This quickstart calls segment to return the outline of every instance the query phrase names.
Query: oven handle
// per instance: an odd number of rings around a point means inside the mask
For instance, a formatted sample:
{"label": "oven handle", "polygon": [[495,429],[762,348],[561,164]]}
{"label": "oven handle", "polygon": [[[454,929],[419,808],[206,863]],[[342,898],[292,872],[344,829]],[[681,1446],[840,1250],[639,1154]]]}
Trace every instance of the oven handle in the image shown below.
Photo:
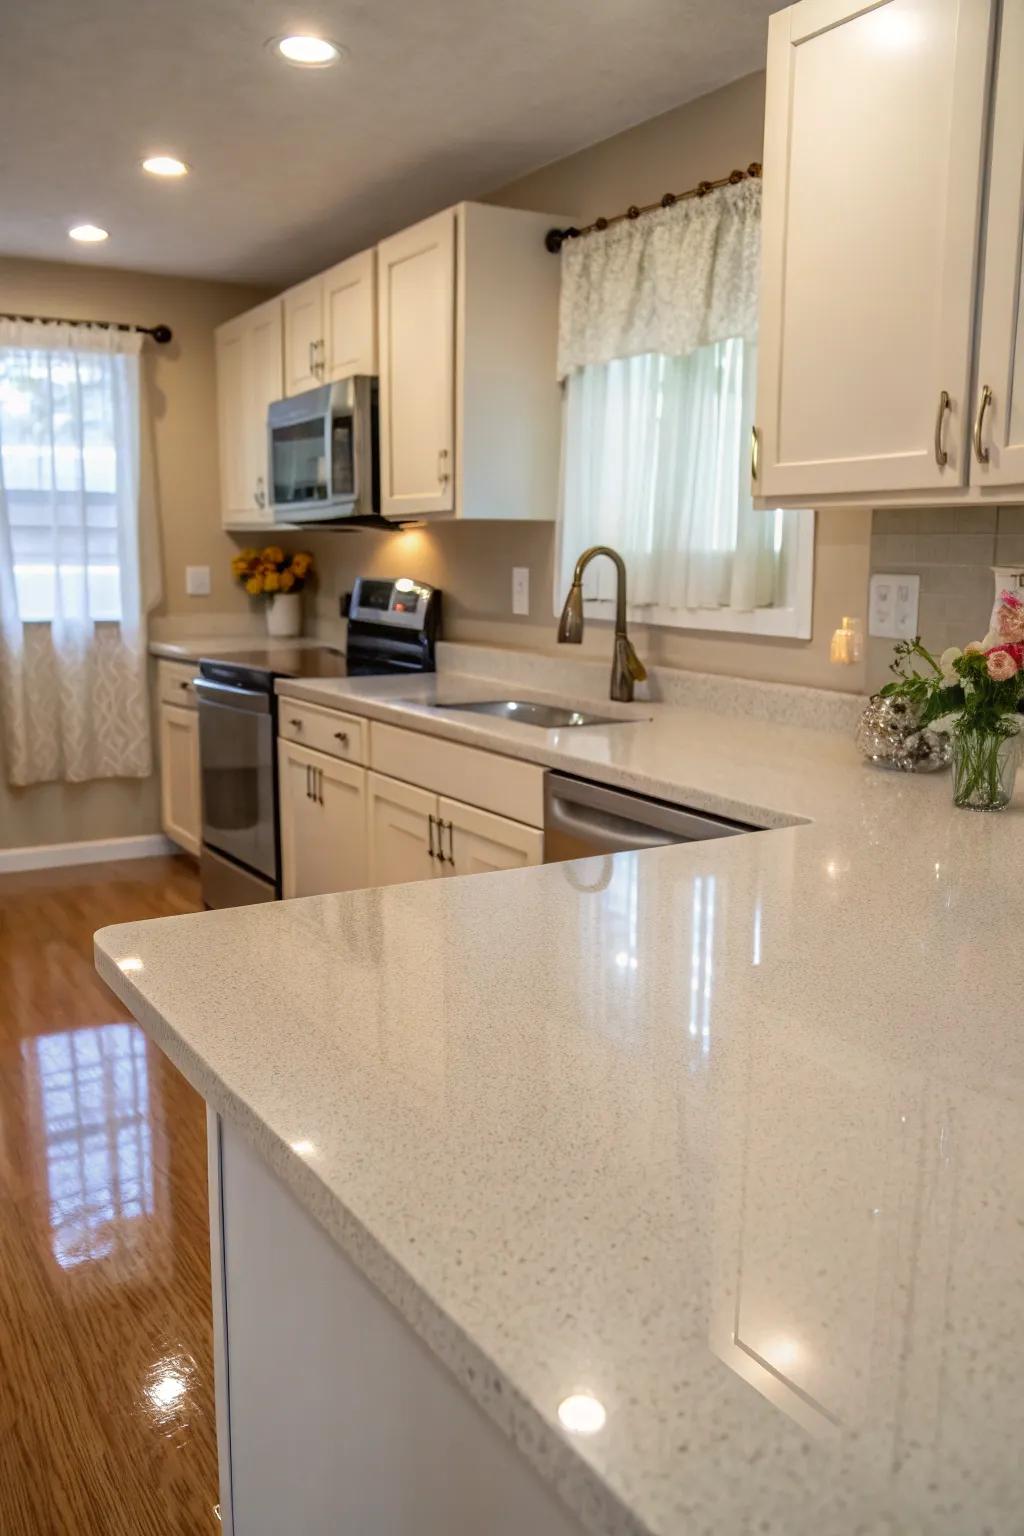
{"label": "oven handle", "polygon": [[262,713],[269,714],[271,709],[271,696],[263,692],[215,682],[199,676],[194,682],[195,691],[201,702],[251,713]]}

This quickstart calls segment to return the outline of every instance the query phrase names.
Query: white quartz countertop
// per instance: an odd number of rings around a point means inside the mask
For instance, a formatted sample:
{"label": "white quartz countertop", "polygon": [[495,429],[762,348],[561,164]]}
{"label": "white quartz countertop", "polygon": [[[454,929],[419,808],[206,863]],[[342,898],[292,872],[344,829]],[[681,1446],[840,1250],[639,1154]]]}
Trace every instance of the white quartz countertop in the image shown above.
{"label": "white quartz countertop", "polygon": [[[657,1536],[767,1532],[798,1536],[1020,1536],[1024,1500],[1024,1049],[1018,957],[1024,922],[1024,803],[989,817],[952,809],[950,775],[903,777],[868,768],[843,736],[643,705],[652,722],[555,733],[434,709],[435,688],[498,698],[508,691],[469,680],[374,680],[285,685],[288,692],[744,818],[778,830],[644,853],[173,918],[103,930],[95,942],[100,973],[214,1107],[237,1124],[296,1195],[592,1531]],[[576,1436],[559,1424],[558,1405],[575,1392],[597,1398],[607,1417],[598,1433]]]}
{"label": "white quartz countertop", "polygon": [[232,636],[220,635],[204,637],[184,637],[174,640],[152,640],[149,644],[149,653],[158,658],[197,662],[204,657],[243,652],[263,651],[287,645],[288,649],[318,647],[326,642],[310,638],[293,638],[284,640],[261,633]]}

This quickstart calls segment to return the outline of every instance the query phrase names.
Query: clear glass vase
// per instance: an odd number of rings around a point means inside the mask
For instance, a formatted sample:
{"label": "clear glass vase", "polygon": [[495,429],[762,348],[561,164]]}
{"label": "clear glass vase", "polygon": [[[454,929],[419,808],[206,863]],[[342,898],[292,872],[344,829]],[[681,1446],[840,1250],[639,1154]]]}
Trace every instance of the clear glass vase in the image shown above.
{"label": "clear glass vase", "polygon": [[999,810],[1004,808],[1012,797],[1020,753],[1020,741],[1015,721],[1004,731],[955,728],[952,735],[954,802],[958,807],[982,810]]}

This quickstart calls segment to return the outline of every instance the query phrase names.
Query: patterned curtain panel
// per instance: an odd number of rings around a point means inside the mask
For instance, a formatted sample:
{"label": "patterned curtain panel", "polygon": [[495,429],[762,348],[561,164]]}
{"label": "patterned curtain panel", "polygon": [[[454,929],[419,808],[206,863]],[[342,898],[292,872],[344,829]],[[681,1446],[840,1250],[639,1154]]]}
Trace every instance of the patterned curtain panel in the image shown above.
{"label": "patterned curtain panel", "polygon": [[146,611],[158,593],[151,566],[156,546],[151,499],[140,495],[140,335],[44,322],[0,322],[0,718],[5,769],[11,784],[148,776],[152,769],[147,673]]}
{"label": "patterned curtain panel", "polygon": [[564,243],[561,255],[558,366],[559,380],[584,367],[648,353],[680,358],[696,350],[734,337],[756,342],[761,213],[761,181],[749,179],[710,194],[613,225],[604,232]]}

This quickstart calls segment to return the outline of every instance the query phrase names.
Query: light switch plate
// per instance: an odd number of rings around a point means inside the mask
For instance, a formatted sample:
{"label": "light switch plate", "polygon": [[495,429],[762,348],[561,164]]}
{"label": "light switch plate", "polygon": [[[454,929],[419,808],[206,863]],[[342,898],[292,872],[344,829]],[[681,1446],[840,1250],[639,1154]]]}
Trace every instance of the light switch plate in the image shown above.
{"label": "light switch plate", "polygon": [[521,567],[514,567],[512,573],[512,610],[514,615],[528,616],[530,610],[529,587],[529,568]]}
{"label": "light switch plate", "polygon": [[211,591],[211,575],[209,566],[191,566],[186,566],[185,574],[186,578],[186,594],[190,596],[209,596]]}
{"label": "light switch plate", "polygon": [[870,580],[869,616],[868,631],[873,637],[909,640],[918,636],[920,577],[915,575],[875,573]]}

